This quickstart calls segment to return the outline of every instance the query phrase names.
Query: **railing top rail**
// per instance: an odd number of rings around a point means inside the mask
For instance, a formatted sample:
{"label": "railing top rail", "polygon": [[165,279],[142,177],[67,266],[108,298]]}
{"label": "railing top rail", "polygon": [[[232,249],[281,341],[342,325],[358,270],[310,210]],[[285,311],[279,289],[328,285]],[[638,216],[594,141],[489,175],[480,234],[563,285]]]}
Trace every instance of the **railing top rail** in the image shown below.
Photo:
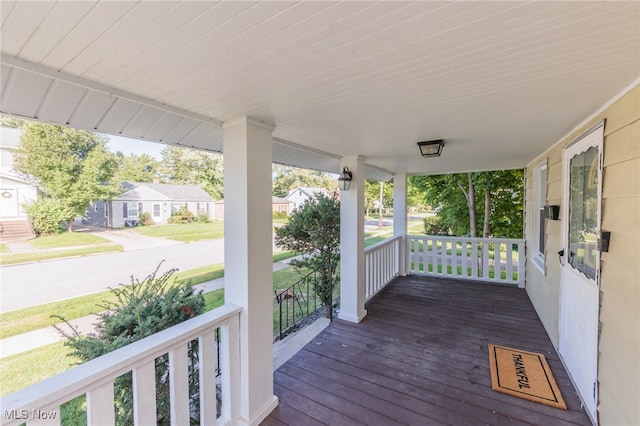
{"label": "railing top rail", "polygon": [[149,358],[154,358],[170,350],[173,346],[196,339],[200,335],[208,329],[216,328],[225,324],[231,318],[241,312],[241,307],[228,303],[223,306],[202,314],[100,357],[79,365],[56,376],[46,379],[27,388],[1,398],[0,405],[4,410],[19,410],[23,408],[44,407],[55,405],[70,400],[83,393],[88,389],[93,389],[147,362]]}
{"label": "railing top rail", "polygon": [[389,238],[372,245],[365,248],[365,254],[368,252],[373,251],[383,246],[388,245],[394,242],[394,241],[403,238],[400,236],[394,236]]}
{"label": "railing top rail", "polygon": [[419,239],[421,240],[436,239],[444,241],[461,241],[461,240],[469,242],[488,242],[511,243],[524,243],[526,239],[504,238],[488,238],[476,237],[454,236],[427,235],[407,235],[408,238]]}

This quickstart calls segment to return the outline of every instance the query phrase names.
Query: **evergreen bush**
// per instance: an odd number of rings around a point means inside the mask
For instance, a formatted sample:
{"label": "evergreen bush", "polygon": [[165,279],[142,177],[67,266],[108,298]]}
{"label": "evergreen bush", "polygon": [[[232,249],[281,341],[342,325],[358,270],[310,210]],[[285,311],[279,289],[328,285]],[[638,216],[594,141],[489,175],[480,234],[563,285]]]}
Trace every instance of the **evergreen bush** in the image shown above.
{"label": "evergreen bush", "polygon": [[[82,335],[74,328],[71,333],[58,329],[67,339],[64,344],[72,349],[72,354],[85,362],[142,339],[200,314],[204,312],[205,304],[203,296],[199,293],[195,293],[189,283],[174,285],[173,275],[178,269],[172,269],[158,276],[162,261],[155,271],[141,281],[131,277],[131,284],[110,289],[118,299],[115,303],[106,302],[101,306],[104,310],[96,327],[95,333],[87,336]],[[156,393],[158,425],[170,424],[168,353],[155,359],[156,373]],[[132,374],[126,374],[115,380],[115,391],[116,417],[117,424],[133,424]],[[197,424],[199,414],[198,341],[192,341],[188,346],[190,387],[190,410],[193,424]]]}
{"label": "evergreen bush", "polygon": [[59,200],[51,198],[47,198],[23,205],[23,207],[30,219],[36,236],[48,235],[58,233],[61,229],[61,222],[67,220],[69,216],[73,216],[73,209],[63,206]]}
{"label": "evergreen bush", "polygon": [[140,226],[150,226],[155,225],[155,223],[152,218],[150,213],[148,212],[144,212],[140,214],[139,218],[139,222],[138,222]]}
{"label": "evergreen bush", "polygon": [[178,210],[174,212],[168,220],[168,223],[172,224],[189,223],[194,222],[194,216],[192,212],[188,210],[187,206],[181,206]]}

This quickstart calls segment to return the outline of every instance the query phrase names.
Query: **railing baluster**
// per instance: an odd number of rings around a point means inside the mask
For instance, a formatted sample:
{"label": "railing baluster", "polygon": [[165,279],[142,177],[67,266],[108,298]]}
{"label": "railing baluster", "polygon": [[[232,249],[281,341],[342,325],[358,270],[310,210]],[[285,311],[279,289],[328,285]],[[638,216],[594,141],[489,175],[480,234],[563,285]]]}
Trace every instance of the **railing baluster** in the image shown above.
{"label": "railing baluster", "polygon": [[155,370],[155,360],[150,361],[132,370],[134,425],[138,426],[147,425],[156,423],[156,393]]}
{"label": "railing baluster", "polygon": [[512,248],[513,244],[511,243],[507,243],[506,246],[506,278],[507,282],[514,282],[513,275],[513,269]]}
{"label": "railing baluster", "polygon": [[114,390],[113,381],[111,381],[97,388],[89,390],[86,395],[87,424],[88,426],[99,425],[110,425],[115,424]]}
{"label": "railing baluster", "polygon": [[188,359],[187,343],[182,343],[169,352],[169,369],[171,420],[171,425],[176,426],[189,424],[190,420],[189,411],[189,390]]}
{"label": "railing baluster", "polygon": [[211,425],[215,424],[217,415],[216,410],[216,379],[217,351],[217,344],[215,338],[215,329],[200,336],[198,340],[199,356],[199,370],[200,400],[200,425]]}

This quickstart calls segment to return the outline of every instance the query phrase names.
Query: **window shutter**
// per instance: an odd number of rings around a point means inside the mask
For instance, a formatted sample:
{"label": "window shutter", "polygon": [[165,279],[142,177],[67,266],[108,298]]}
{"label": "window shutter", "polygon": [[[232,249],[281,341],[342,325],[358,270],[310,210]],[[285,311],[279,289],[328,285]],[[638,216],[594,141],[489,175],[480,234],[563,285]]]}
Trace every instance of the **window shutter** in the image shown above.
{"label": "window shutter", "polygon": [[123,218],[127,218],[128,217],[128,213],[127,204],[126,202],[124,203],[123,204]]}
{"label": "window shutter", "polygon": [[144,203],[140,202],[138,204],[138,216],[140,216],[143,212],[143,204]]}

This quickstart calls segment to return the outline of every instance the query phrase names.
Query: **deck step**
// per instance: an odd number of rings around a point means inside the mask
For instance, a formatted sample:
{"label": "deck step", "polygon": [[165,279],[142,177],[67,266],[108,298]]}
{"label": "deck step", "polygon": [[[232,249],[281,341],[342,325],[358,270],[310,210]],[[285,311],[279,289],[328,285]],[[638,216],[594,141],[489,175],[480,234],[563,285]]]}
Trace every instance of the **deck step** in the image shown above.
{"label": "deck step", "polygon": [[0,222],[0,240],[6,241],[15,240],[23,240],[30,239],[35,237],[32,226],[30,222],[26,220],[19,221],[4,221]]}

